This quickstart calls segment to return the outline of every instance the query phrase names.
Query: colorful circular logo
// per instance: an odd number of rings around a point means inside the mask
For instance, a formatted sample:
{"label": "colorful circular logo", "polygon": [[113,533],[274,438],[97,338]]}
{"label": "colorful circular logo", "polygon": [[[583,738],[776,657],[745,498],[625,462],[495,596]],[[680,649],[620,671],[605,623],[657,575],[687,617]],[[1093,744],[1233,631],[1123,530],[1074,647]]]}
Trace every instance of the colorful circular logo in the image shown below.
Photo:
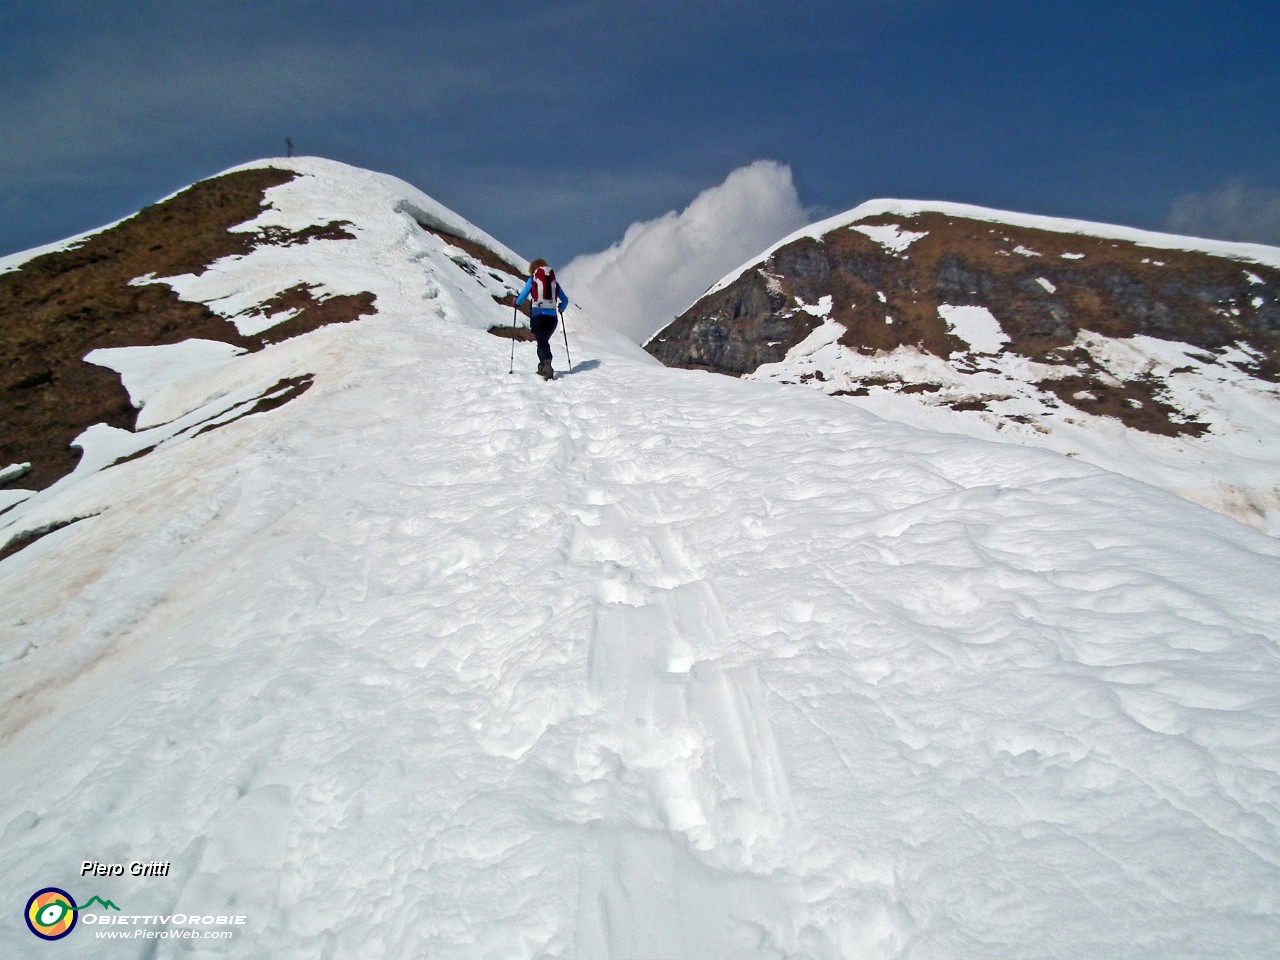
{"label": "colorful circular logo", "polygon": [[46,940],[56,940],[67,936],[75,927],[78,915],[76,902],[70,894],[58,888],[49,887],[36,892],[29,900],[25,912],[26,925],[34,935]]}

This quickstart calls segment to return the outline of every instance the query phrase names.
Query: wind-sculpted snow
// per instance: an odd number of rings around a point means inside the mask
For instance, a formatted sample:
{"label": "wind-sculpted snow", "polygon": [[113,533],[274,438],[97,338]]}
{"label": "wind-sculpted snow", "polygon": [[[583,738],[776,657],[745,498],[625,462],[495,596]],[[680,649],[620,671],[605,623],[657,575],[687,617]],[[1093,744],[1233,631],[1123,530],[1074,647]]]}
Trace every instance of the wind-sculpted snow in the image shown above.
{"label": "wind-sculpted snow", "polygon": [[[481,332],[504,312],[494,303],[461,326],[386,314],[290,342],[313,353],[314,387],[286,407],[96,474],[79,488],[77,507],[112,506],[0,563],[0,822],[6,866],[2,898],[15,907],[49,883],[110,899],[130,914],[245,913],[248,922],[231,942],[196,947],[196,956],[291,957],[867,958],[1270,957],[1280,936],[1280,736],[1277,718],[1280,543],[1162,492],[1055,455],[898,426],[816,393],[667,369],[574,323],[575,373],[548,384],[534,378],[528,344],[508,377],[508,345]],[[80,880],[82,860],[172,860],[168,878]],[[35,957],[50,949],[10,922],[0,926],[0,955]],[[182,940],[117,942],[112,957],[176,957]],[[88,922],[61,945],[68,956],[105,956]]]}

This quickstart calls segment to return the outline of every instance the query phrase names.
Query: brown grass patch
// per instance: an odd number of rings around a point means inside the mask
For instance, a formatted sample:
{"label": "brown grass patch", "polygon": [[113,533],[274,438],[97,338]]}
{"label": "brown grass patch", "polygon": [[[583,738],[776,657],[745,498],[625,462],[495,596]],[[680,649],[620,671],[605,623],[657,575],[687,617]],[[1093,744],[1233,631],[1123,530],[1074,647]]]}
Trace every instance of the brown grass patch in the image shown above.
{"label": "brown grass patch", "polygon": [[526,327],[500,326],[492,326],[488,328],[488,332],[496,336],[506,339],[513,339],[524,342],[533,342],[535,338],[530,330]]}
{"label": "brown grass patch", "polygon": [[1084,413],[1117,419],[1132,428],[1166,436],[1201,436],[1209,429],[1206,424],[1184,416],[1178,409],[1161,399],[1161,385],[1156,381],[1141,379],[1115,383],[1083,374],[1078,376],[1039,381],[1036,386],[1055,395],[1064,403]]}
{"label": "brown grass patch", "polygon": [[274,325],[260,335],[263,342],[280,342],[327,325],[351,322],[376,313],[376,296],[368,292],[352,295],[337,295],[318,300],[313,292],[317,289],[314,285],[298,284],[263,303],[259,309],[268,316],[297,310],[294,315]]}

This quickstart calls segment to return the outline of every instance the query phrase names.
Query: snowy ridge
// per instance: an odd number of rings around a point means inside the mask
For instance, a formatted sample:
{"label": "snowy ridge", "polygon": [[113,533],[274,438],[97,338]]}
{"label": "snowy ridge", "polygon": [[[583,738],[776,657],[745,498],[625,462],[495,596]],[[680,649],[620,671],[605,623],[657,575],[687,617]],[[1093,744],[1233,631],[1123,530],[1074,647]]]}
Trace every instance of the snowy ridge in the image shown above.
{"label": "snowy ridge", "polygon": [[[490,235],[414,186],[398,178],[318,157],[260,160],[229,169],[225,173],[264,167],[293,170],[315,179],[308,183],[285,186],[271,196],[272,208],[245,230],[270,224],[292,229],[310,226],[320,207],[330,216],[340,216],[345,213],[362,223],[368,223],[371,215],[388,209],[416,217],[426,225],[439,228],[486,247],[514,265],[523,268],[527,261]],[[296,193],[300,194],[299,202],[291,207],[288,198]]]}
{"label": "snowy ridge", "polygon": [[[263,245],[246,256],[218,260],[201,273],[174,277],[140,277],[134,283],[164,283],[183,299],[202,303],[233,322],[243,334],[267,332],[291,315],[262,306],[291,288],[306,287],[319,302],[334,296],[373,293],[377,312],[409,321],[469,323],[482,328],[509,320],[494,300],[515,290],[515,278],[483,267],[448,241],[423,229],[424,224],[484,246],[517,265],[524,261],[496,240],[417,189],[393,177],[318,158],[260,160],[225,172],[267,167],[296,171],[302,176],[267,191],[263,214],[239,227],[244,233],[273,228],[292,231],[335,221],[345,223],[355,239],[314,241],[290,246]],[[333,366],[329,331],[322,330],[246,356],[226,344],[204,341],[92,351],[85,359],[119,372],[139,412],[136,430],[125,430],[100,424],[91,427],[74,442],[84,452],[75,471],[45,491],[6,491],[19,506],[0,517],[0,543],[26,530],[38,530],[105,508],[92,493],[63,495],[106,466],[247,412],[278,382],[321,375]]]}
{"label": "snowy ridge", "polygon": [[746,271],[766,261],[778,250],[798,240],[807,238],[818,239],[835,230],[853,226],[863,220],[880,216],[911,217],[926,213],[936,213],[961,218],[1068,234],[1077,233],[1098,238],[1126,241],[1153,248],[1204,252],[1280,268],[1280,248],[1261,244],[1228,242],[1170,234],[1108,224],[999,210],[978,206],[941,201],[875,199],[794,232],[727,274],[709,288],[704,296],[723,289],[731,284]]}
{"label": "snowy ridge", "polygon": [[[477,293],[457,277],[458,271],[449,258],[463,253],[435,235],[424,233],[423,226],[446,231],[490,249],[515,266],[523,268],[525,261],[493,238],[416,188],[394,177],[361,170],[320,158],[296,158],[247,164],[224,172],[267,167],[296,171],[301,177],[266,192],[267,207],[259,217],[236,228],[246,233],[267,228],[302,230],[321,219],[351,223],[356,240],[282,247],[266,246],[195,276],[162,279],[184,299],[202,302],[237,322],[243,333],[267,328],[280,317],[263,318],[252,308],[297,283],[312,285],[329,295],[373,292],[382,311],[415,313],[464,323],[478,315],[477,310],[448,309],[431,301],[445,293],[439,287],[443,270],[444,288]],[[508,289],[487,274],[476,277],[485,294]],[[419,270],[405,269],[417,263]]]}
{"label": "snowy ridge", "polygon": [[[1153,488],[1056,455],[898,425],[812,392],[662,368],[623,339],[574,323],[574,372],[548,384],[533,378],[531,349],[518,344],[516,377],[507,374],[510,345],[483,332],[509,314],[444,246],[408,233],[398,268],[389,245],[368,266],[379,293],[379,314],[227,360],[313,374],[314,385],[290,404],[81,477],[43,502],[87,517],[0,562],[0,829],[9,866],[0,884],[10,904],[49,884],[110,899],[132,914],[245,913],[233,941],[191,951],[205,957],[812,958],[1269,957],[1280,937],[1280,700],[1280,543]],[[84,859],[172,861],[168,878],[79,878]],[[268,283],[257,254],[219,267],[206,290]],[[35,956],[49,950],[15,922],[0,925],[0,956]],[[116,944],[121,957],[175,957],[192,943],[136,940]],[[397,236],[384,206],[352,223],[360,238]],[[100,956],[89,917],[63,944],[70,956]],[[219,373],[190,366],[202,397]],[[319,272],[321,249],[290,248]],[[296,265],[279,285],[315,277]]]}

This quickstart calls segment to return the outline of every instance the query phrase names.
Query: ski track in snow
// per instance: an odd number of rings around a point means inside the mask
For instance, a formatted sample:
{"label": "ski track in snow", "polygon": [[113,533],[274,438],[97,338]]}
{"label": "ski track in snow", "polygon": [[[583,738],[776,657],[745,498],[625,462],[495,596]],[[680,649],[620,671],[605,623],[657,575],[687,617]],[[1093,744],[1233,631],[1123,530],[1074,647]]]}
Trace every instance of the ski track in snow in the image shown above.
{"label": "ski track in snow", "polygon": [[[115,490],[109,508],[31,546],[0,566],[0,838],[10,919],[0,926],[0,956],[49,955],[12,917],[33,891],[48,884],[112,899],[132,914],[245,913],[248,927],[233,942],[117,941],[110,955],[305,958],[1087,958],[1270,957],[1280,937],[1280,742],[1277,647],[1279,542],[1149,487],[1052,454],[912,429],[802,390],[659,368],[630,347],[571,324],[578,371],[547,384],[534,378],[527,344],[509,377],[507,343],[439,318],[455,308],[444,286],[427,292],[431,318],[391,314],[293,342],[290,362],[319,374],[313,389],[284,407],[104,471],[79,502]],[[171,860],[168,879],[79,878],[81,860]],[[60,945],[66,956],[103,956],[88,923]],[[494,305],[471,326],[505,319]]]}

